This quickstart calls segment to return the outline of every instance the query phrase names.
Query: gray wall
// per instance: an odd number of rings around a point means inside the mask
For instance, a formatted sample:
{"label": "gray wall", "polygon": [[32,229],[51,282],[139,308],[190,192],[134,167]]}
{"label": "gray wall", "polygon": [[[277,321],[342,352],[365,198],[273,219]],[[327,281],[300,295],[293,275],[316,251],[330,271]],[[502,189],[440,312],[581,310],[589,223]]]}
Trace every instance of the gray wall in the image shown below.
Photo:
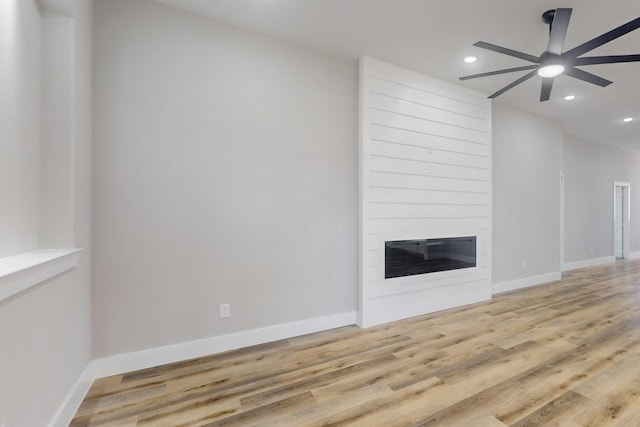
{"label": "gray wall", "polygon": [[[96,4],[95,64],[94,249],[94,323],[96,356],[106,356],[321,316],[356,311],[357,299],[357,64],[223,25],[150,2],[123,0],[99,0]],[[218,304],[231,303],[231,319],[218,320]]]}
{"label": "gray wall", "polygon": [[563,134],[560,125],[552,121],[506,107],[494,102],[493,109],[493,284],[534,276],[560,272],[560,172],[562,164]]}
{"label": "gray wall", "polygon": [[640,154],[626,151],[590,142],[567,135],[564,146],[565,200],[565,262],[568,263],[613,256],[613,181],[629,182],[631,186],[631,251],[640,251],[640,200],[636,195],[640,188]]}

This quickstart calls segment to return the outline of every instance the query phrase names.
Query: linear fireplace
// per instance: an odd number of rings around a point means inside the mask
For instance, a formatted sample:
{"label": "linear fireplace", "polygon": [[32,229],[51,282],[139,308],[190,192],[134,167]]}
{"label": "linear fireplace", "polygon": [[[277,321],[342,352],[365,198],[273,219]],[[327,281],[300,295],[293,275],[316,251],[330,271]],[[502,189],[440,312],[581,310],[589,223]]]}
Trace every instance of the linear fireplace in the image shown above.
{"label": "linear fireplace", "polygon": [[412,240],[385,241],[385,279],[442,271],[476,267],[476,236]]}

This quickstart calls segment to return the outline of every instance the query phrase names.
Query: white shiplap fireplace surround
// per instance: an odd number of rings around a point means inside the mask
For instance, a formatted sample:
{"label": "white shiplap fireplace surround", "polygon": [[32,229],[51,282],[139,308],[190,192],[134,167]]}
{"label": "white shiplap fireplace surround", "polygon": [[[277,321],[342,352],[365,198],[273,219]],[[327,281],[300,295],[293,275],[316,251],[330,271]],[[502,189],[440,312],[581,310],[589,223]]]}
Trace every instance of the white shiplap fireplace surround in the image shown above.
{"label": "white shiplap fireplace surround", "polygon": [[[484,94],[364,56],[360,62],[360,275],[359,325],[366,327],[484,300],[491,299],[491,104]],[[385,279],[385,241],[453,237],[476,236],[477,267]]]}

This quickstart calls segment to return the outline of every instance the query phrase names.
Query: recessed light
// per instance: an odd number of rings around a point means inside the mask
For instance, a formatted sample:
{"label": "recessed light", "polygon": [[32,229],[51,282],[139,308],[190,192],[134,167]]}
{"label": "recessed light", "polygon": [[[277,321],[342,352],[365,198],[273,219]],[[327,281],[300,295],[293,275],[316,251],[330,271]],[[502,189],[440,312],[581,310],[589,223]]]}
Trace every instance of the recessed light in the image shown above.
{"label": "recessed light", "polygon": [[464,62],[467,63],[473,63],[477,61],[477,57],[473,56],[468,56],[464,58]]}
{"label": "recessed light", "polygon": [[633,121],[633,118],[629,117],[625,118],[624,117],[623,122],[629,122]]}
{"label": "recessed light", "polygon": [[573,100],[575,99],[575,95],[568,95],[564,97],[564,100],[571,101],[569,100]]}

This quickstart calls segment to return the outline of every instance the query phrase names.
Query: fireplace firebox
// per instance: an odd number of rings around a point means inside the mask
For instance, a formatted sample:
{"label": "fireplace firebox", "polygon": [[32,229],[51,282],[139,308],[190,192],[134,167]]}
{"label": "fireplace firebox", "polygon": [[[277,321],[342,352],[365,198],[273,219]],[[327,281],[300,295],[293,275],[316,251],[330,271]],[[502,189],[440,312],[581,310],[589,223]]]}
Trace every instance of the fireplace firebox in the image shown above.
{"label": "fireplace firebox", "polygon": [[430,239],[385,241],[385,279],[451,270],[476,267],[476,236],[466,236],[464,237],[436,238]]}

